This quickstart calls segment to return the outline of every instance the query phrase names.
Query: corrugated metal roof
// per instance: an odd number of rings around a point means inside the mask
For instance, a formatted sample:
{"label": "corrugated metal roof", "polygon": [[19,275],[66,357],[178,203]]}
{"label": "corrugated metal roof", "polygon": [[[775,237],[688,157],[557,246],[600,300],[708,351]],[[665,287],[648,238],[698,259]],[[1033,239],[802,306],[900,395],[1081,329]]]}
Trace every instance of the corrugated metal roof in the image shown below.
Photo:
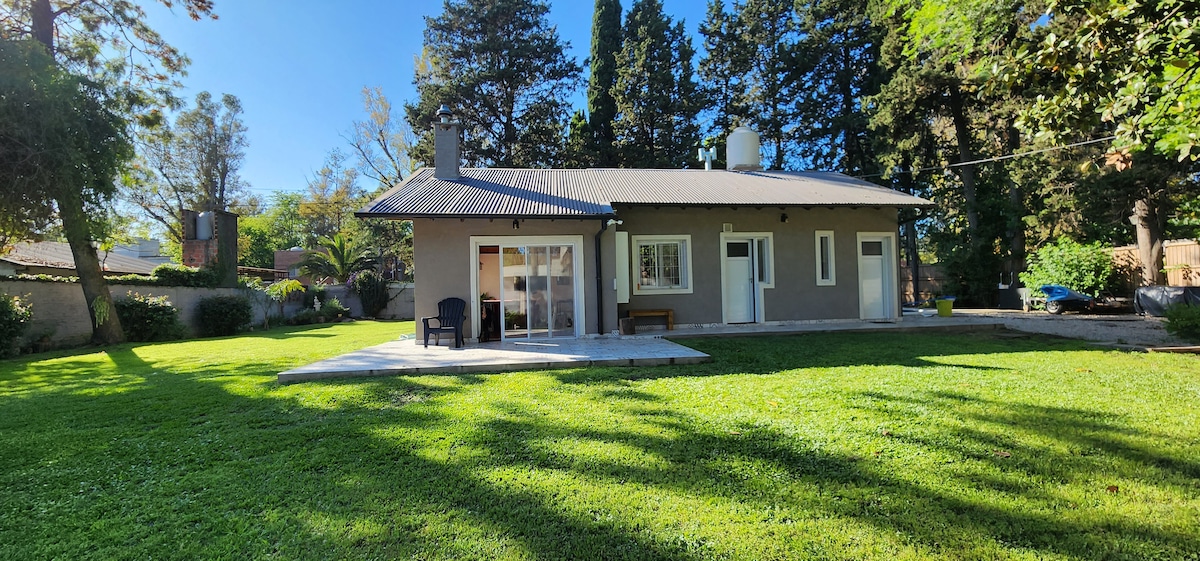
{"label": "corrugated metal roof", "polygon": [[432,168],[423,168],[355,214],[362,217],[410,218],[447,216],[460,217],[588,217],[612,215],[615,204],[709,206],[888,206],[905,207],[932,206],[929,201],[836,173],[820,172],[748,172],[654,169],[463,169],[459,180],[434,179]]}

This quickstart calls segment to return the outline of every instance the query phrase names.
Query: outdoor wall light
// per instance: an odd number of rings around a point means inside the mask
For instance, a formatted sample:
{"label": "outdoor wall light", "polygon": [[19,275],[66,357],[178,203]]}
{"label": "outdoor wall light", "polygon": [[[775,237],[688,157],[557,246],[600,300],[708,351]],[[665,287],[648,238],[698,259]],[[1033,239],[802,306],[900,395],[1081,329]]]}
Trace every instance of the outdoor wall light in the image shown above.
{"label": "outdoor wall light", "polygon": [[787,223],[789,219],[787,214],[785,213],[781,213],[780,218],[780,222],[783,223]]}
{"label": "outdoor wall light", "polygon": [[512,224],[512,228],[515,230],[519,229],[520,225],[518,219],[514,219]]}

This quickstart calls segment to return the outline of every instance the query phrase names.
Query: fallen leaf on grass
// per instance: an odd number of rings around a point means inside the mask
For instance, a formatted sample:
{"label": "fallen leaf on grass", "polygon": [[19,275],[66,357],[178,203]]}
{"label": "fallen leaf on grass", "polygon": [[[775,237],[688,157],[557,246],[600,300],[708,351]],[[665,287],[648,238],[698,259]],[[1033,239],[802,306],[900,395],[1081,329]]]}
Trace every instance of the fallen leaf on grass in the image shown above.
{"label": "fallen leaf on grass", "polygon": [[893,433],[889,430],[884,429],[884,430],[881,431],[881,435],[884,436],[891,436],[892,434]]}
{"label": "fallen leaf on grass", "polygon": [[771,400],[771,401],[766,402],[772,407],[777,407],[781,404],[779,402]]}
{"label": "fallen leaf on grass", "polygon": [[743,432],[730,430],[731,431],[728,431],[730,435],[741,435],[742,433]]}
{"label": "fallen leaf on grass", "polygon": [[1115,485],[1111,485],[1105,488],[1107,492],[1115,494],[1119,492],[1119,487]]}
{"label": "fallen leaf on grass", "polygon": [[1011,458],[1012,454],[1009,452],[1001,450],[997,450],[993,452],[997,457],[1006,458]]}
{"label": "fallen leaf on grass", "polygon": [[1079,372],[1086,373],[1090,373],[1091,371],[1090,369],[1084,368],[1077,368],[1076,371]]}

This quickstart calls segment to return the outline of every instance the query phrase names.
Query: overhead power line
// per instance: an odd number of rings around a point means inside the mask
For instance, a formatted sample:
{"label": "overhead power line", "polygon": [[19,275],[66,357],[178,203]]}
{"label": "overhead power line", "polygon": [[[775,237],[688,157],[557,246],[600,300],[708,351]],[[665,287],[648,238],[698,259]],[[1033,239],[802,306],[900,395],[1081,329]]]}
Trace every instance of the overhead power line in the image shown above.
{"label": "overhead power line", "polygon": [[[1072,148],[1087,145],[1114,140],[1116,135],[1078,142],[1070,144],[1050,147],[989,158],[954,163],[942,166],[933,166],[891,173],[887,175],[910,174],[938,170],[945,170],[957,167],[1000,161],[1047,152]],[[877,173],[853,176],[857,178],[862,179],[882,176],[886,173]]]}

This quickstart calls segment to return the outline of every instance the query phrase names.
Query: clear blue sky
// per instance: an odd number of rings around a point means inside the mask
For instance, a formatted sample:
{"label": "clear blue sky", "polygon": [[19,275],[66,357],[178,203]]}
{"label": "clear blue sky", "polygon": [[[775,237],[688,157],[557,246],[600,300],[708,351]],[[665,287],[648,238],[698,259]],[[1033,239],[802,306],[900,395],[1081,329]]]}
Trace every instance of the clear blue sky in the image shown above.
{"label": "clear blue sky", "polygon": [[[167,41],[187,54],[192,60],[180,95],[189,100],[202,91],[233,94],[242,100],[250,145],[240,174],[260,197],[278,190],[301,191],[332,148],[346,148],[345,134],[353,121],[363,118],[361,91],[364,86],[381,86],[395,107],[417,98],[412,83],[414,58],[421,50],[425,16],[440,15],[442,1],[426,0],[216,0],[217,21],[193,21],[180,9],[172,12],[156,5],[148,6],[149,22]],[[582,65],[589,52],[593,4],[592,0],[552,1],[550,20],[570,47],[569,53]],[[664,0],[665,11],[694,33],[705,14],[706,0]],[[579,107],[584,104],[581,91],[570,100]],[[633,0],[622,0],[626,11]]]}

